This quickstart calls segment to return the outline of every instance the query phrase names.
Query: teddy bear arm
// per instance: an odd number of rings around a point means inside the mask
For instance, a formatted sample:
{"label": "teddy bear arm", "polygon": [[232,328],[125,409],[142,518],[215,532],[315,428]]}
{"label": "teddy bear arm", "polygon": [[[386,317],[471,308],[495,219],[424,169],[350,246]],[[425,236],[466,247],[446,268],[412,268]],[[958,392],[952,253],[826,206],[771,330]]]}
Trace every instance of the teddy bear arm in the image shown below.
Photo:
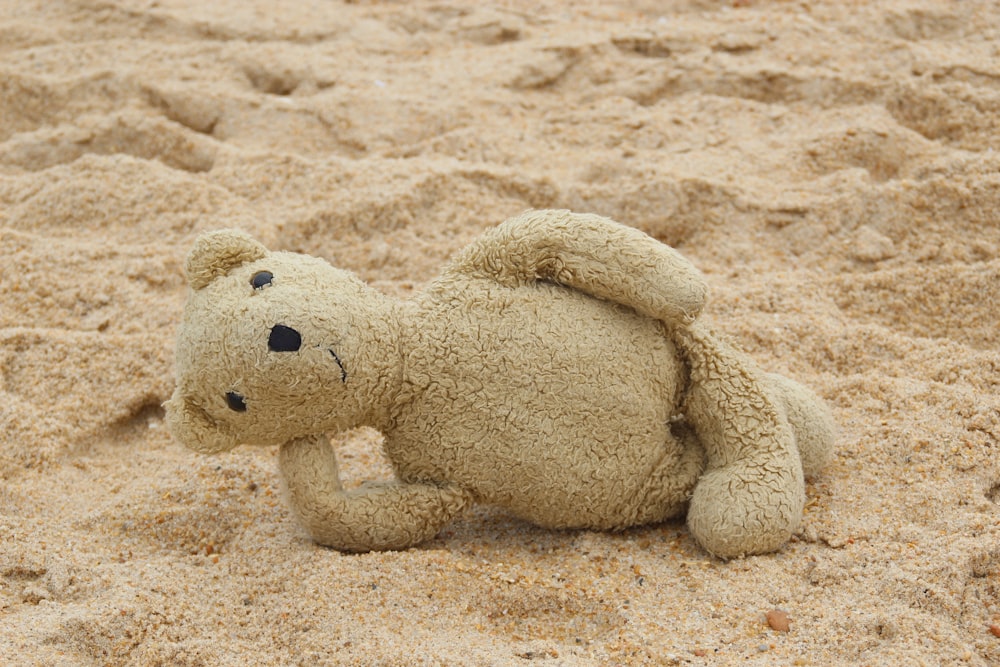
{"label": "teddy bear arm", "polygon": [[545,279],[631,308],[644,315],[670,323],[689,323],[697,317],[705,302],[707,286],[698,270],[677,251],[636,229],[597,215],[578,214],[567,211],[531,211],[506,221],[473,243],[458,259],[459,269],[471,269],[512,287]]}
{"label": "teddy bear arm", "polygon": [[723,559],[777,550],[789,539],[800,523],[805,500],[805,489],[802,466],[793,429],[764,375],[742,354],[698,326],[677,333],[677,338],[691,365],[691,382],[685,401],[684,415],[708,454],[706,470],[695,487],[688,513],[688,525],[693,535],[706,550]]}
{"label": "teddy bear arm", "polygon": [[361,552],[375,550],[404,549],[431,538],[449,521],[464,509],[471,500],[467,493],[456,487],[421,484],[388,483],[365,486],[358,490],[344,491],[341,485],[335,455],[325,436],[314,436],[285,443],[279,451],[279,465],[290,502],[295,513],[309,534],[317,543],[344,551]]}

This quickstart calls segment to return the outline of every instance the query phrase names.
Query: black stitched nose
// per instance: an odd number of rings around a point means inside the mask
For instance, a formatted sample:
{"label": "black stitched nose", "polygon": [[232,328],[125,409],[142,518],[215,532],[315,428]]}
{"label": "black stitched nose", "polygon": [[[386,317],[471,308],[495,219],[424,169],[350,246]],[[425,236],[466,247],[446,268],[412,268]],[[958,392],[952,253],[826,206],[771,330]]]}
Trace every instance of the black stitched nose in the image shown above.
{"label": "black stitched nose", "polygon": [[278,352],[293,352],[298,351],[301,346],[302,339],[300,334],[295,329],[279,324],[275,324],[271,329],[268,341],[268,346],[270,350]]}

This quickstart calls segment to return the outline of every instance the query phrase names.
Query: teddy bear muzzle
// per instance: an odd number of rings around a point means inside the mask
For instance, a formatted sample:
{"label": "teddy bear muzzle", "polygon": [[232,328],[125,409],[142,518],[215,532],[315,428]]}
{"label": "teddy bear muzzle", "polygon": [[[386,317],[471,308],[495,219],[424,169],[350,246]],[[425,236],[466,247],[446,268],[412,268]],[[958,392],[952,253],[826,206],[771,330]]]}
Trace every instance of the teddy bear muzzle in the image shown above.
{"label": "teddy bear muzzle", "polygon": [[[282,324],[276,324],[271,329],[268,339],[268,349],[275,352],[296,352],[300,350],[302,345],[302,336],[297,330]],[[333,348],[327,348],[327,350],[338,367],[340,372],[341,381],[346,384],[347,378],[347,372],[340,357]],[[238,401],[227,394],[227,401],[232,409],[239,412],[246,411],[240,395]],[[233,406],[236,400],[236,407]]]}

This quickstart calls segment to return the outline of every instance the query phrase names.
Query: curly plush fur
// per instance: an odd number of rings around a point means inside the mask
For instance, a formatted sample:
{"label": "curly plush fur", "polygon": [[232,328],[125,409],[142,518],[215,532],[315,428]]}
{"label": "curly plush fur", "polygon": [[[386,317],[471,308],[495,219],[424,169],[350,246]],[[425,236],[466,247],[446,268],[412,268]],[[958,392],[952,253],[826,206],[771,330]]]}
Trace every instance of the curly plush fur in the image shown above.
{"label": "curly plush fur", "polygon": [[[619,529],[687,514],[690,530],[705,550],[725,558],[780,549],[799,524],[805,499],[803,475],[817,470],[830,456],[834,425],[822,402],[797,382],[759,371],[746,356],[724,343],[697,319],[707,291],[699,272],[677,252],[634,229],[597,216],[537,210],[506,221],[463,250],[425,291],[408,302],[394,301],[320,259],[269,250],[239,231],[223,230],[201,236],[187,259],[191,291],[178,339],[176,391],[166,407],[171,432],[186,445],[203,452],[219,452],[241,444],[281,444],[279,463],[294,511],[317,542],[348,551],[406,548],[429,538],[472,502],[493,503],[543,527]],[[398,481],[344,492],[327,434],[363,425],[380,429]]]}

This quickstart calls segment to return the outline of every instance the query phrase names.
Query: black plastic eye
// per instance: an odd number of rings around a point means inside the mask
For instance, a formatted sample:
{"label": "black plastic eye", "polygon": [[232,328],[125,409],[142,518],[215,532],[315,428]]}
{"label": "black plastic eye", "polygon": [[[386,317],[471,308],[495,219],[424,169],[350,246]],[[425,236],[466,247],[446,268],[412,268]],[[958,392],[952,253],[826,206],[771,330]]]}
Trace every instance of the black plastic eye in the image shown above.
{"label": "black plastic eye", "polygon": [[259,290],[271,284],[273,279],[273,273],[266,271],[261,271],[254,274],[251,280],[251,283],[254,289]]}
{"label": "black plastic eye", "polygon": [[270,350],[278,352],[294,352],[299,350],[302,341],[301,336],[295,329],[280,324],[276,324],[271,329],[268,341],[268,346]]}
{"label": "black plastic eye", "polygon": [[231,391],[226,393],[226,401],[229,408],[237,412],[245,412],[247,408],[244,397],[237,393]]}

